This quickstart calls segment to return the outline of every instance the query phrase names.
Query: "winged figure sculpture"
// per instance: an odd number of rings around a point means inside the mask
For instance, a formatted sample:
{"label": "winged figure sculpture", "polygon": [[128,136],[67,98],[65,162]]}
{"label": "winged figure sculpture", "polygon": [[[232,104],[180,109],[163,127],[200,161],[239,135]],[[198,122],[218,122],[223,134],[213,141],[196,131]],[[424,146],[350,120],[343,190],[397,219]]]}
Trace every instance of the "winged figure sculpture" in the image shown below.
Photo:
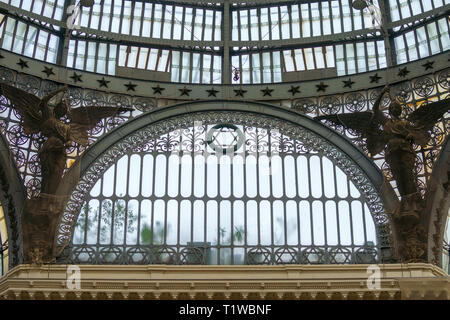
{"label": "winged figure sculpture", "polygon": [[[28,135],[40,133],[47,138],[38,152],[41,169],[42,180],[41,185],[41,194],[55,194],[63,174],[67,159],[66,148],[74,142],[84,146],[88,145],[88,131],[92,129],[103,119],[109,117],[113,117],[120,113],[133,110],[131,108],[121,107],[111,107],[91,106],[74,108],[70,108],[63,93],[59,99],[58,95],[68,90],[67,86],[58,89],[41,98],[13,86],[1,82],[0,87],[0,94],[6,97],[11,103],[11,105],[21,116],[24,133]],[[51,106],[50,100],[55,97],[58,101]],[[65,116],[67,116],[68,121],[61,119]]]}
{"label": "winged figure sculpture", "polygon": [[[446,99],[421,105],[405,119],[401,119],[402,108],[400,102],[394,98],[387,85],[375,102],[372,111],[327,115],[316,117],[317,120],[325,120],[356,132],[366,140],[366,146],[369,152],[373,156],[384,150],[386,163],[388,163],[402,199],[402,211],[409,210],[404,207],[418,202],[409,200],[416,199],[420,196],[414,170],[416,159],[416,154],[414,150],[414,145],[426,146],[431,138],[431,131],[439,119],[450,110],[450,100]],[[390,95],[391,102],[388,109],[389,117],[384,114],[380,109],[381,100],[386,92]],[[409,209],[414,211],[414,207]]]}

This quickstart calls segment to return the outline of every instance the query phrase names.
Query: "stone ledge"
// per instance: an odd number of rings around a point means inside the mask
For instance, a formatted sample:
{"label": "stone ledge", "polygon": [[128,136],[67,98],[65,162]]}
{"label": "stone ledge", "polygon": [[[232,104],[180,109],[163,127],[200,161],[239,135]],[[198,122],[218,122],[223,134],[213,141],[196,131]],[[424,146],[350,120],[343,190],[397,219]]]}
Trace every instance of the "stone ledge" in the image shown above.
{"label": "stone ledge", "polygon": [[380,270],[380,285],[378,289],[368,289],[367,280],[371,273],[366,272],[369,265],[291,265],[269,266],[180,266],[158,265],[79,265],[81,277],[79,289],[68,289],[68,278],[72,273],[67,273],[67,265],[20,265],[9,271],[0,281],[0,298],[5,299],[334,299],[450,299],[450,279],[444,271],[432,264],[392,264],[378,266]]}

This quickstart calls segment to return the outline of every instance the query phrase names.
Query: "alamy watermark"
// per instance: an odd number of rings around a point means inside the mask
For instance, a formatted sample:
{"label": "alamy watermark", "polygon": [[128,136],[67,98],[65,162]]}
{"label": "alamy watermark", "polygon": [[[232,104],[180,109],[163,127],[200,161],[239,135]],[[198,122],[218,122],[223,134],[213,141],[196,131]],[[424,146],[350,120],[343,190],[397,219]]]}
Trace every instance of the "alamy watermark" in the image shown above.
{"label": "alamy watermark", "polygon": [[366,282],[367,288],[370,290],[380,290],[381,288],[381,276],[380,267],[377,265],[369,265],[366,271],[369,276]]}
{"label": "alamy watermark", "polygon": [[81,288],[81,271],[78,265],[71,265],[67,267],[66,274],[66,285],[67,289],[72,290],[80,290]]}
{"label": "alamy watermark", "polygon": [[66,21],[67,28],[71,30],[75,29],[77,30],[81,29],[81,6],[77,5],[71,5],[67,7],[67,11],[66,12],[68,16],[67,20]]}
{"label": "alamy watermark", "polygon": [[[217,125],[205,132],[206,139],[197,139],[193,141],[183,141],[183,129],[178,129],[173,132],[176,137],[180,137],[180,141],[174,144],[170,153],[172,157],[171,161],[175,161],[175,164],[191,163],[192,158],[188,159],[182,155],[192,155],[195,162],[202,161],[206,164],[211,165],[216,165],[218,160],[219,165],[233,163],[234,157],[240,157],[246,166],[255,166],[260,176],[267,176],[276,174],[280,172],[282,167],[280,153],[280,139],[281,135],[278,129],[266,129],[269,131],[268,140],[262,143],[255,141],[256,146],[250,147],[246,147],[248,141],[240,129],[233,125]],[[192,130],[193,137],[200,136],[204,133],[204,124],[200,121],[195,121]],[[228,134],[228,140],[222,138]],[[220,135],[223,141],[218,141]],[[221,131],[225,128],[229,131]]]}

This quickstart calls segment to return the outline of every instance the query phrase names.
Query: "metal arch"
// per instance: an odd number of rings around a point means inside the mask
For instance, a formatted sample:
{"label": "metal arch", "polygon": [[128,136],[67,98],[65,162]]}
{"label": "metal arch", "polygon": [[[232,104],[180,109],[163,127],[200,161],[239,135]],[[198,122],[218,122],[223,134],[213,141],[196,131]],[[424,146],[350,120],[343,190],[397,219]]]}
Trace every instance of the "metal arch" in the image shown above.
{"label": "metal arch", "polygon": [[[345,158],[353,164],[353,168],[364,176],[364,182],[372,192],[362,190],[365,197],[369,193],[376,199],[372,201],[380,208],[384,208],[380,198],[385,196],[384,192],[380,192],[383,184],[383,177],[381,172],[375,165],[360,149],[355,146],[345,137],[340,135],[324,125],[308,117],[289,110],[282,110],[278,107],[268,104],[253,102],[243,102],[221,100],[217,101],[202,101],[182,103],[143,114],[118,127],[92,145],[70,169],[66,174],[59,188],[59,194],[65,196],[75,195],[77,185],[85,185],[81,178],[89,174],[89,170],[104,153],[113,150],[113,146],[121,142],[121,140],[153,124],[176,117],[212,112],[228,112],[242,113],[274,119],[279,122],[283,122],[292,127],[300,127],[312,133],[322,141],[326,141]],[[71,235],[73,231],[62,213],[54,240],[55,255],[60,255],[66,244],[59,243],[59,238],[63,235],[60,231],[69,229]],[[377,230],[377,236],[382,247],[390,242],[385,238],[381,239]],[[75,222],[79,211],[73,211],[71,220]],[[80,203],[79,194],[73,202]],[[72,206],[70,198],[66,208]],[[105,170],[109,167],[102,164],[101,168]],[[383,233],[382,238],[388,235]],[[375,222],[378,228],[380,226]]]}
{"label": "metal arch", "polygon": [[270,104],[258,102],[247,102],[223,100],[209,101],[185,102],[173,105],[169,107],[149,112],[141,115],[129,121],[124,125],[118,127],[92,145],[82,158],[81,169],[81,175],[90,166],[101,153],[124,137],[141,128],[155,122],[167,119],[173,116],[199,112],[214,111],[242,111],[274,117],[303,127],[332,143],[355,161],[368,176],[372,183],[377,189],[381,188],[383,181],[383,177],[379,168],[364,154],[362,150],[354,146],[348,138],[337,133],[331,129],[319,122],[315,121],[309,117],[289,110],[282,110],[278,107]]}
{"label": "metal arch", "polygon": [[9,250],[10,254],[9,267],[11,268],[21,263],[22,259],[22,239],[21,216],[22,210],[26,197],[26,191],[10,150],[3,134],[0,134],[0,199],[4,212],[8,235]]}
{"label": "metal arch", "polygon": [[428,194],[427,205],[425,213],[425,229],[428,230],[428,260],[433,263],[441,266],[443,243],[444,235],[448,210],[450,209],[450,137],[447,137],[442,147],[439,157],[433,165],[433,171],[428,183],[427,192]]}

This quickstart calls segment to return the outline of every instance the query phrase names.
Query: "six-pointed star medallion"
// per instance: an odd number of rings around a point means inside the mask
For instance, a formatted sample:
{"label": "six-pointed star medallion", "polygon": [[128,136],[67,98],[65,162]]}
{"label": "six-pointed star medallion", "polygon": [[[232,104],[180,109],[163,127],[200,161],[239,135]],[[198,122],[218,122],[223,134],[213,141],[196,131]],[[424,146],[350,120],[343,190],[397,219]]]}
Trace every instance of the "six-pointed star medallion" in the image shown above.
{"label": "six-pointed star medallion", "polygon": [[161,87],[160,87],[159,83],[156,87],[152,87],[153,91],[153,94],[157,94],[161,95],[163,90],[165,90],[165,88]]}
{"label": "six-pointed star medallion", "polygon": [[370,83],[378,83],[379,81],[382,77],[378,76],[378,73],[374,74],[376,75],[370,76]]}
{"label": "six-pointed star medallion", "polygon": [[434,61],[430,61],[428,59],[426,63],[422,65],[425,69],[426,70],[433,69],[433,67]]}
{"label": "six-pointed star medallion", "polygon": [[344,88],[352,88],[352,85],[356,82],[352,81],[350,78],[347,80],[343,80],[344,86]]}
{"label": "six-pointed star medallion", "polygon": [[123,85],[127,88],[127,91],[135,91],[135,89],[137,86],[137,84],[134,84],[130,82],[126,84]]}
{"label": "six-pointed star medallion", "polygon": [[300,93],[300,86],[291,86],[291,89],[287,91],[290,92],[293,96],[297,93]]}
{"label": "six-pointed star medallion", "polygon": [[269,89],[269,87],[265,87],[267,88],[260,90],[263,94],[263,96],[272,96],[272,94],[271,93],[275,90],[273,89]]}
{"label": "six-pointed star medallion", "polygon": [[110,81],[107,81],[103,76],[103,78],[96,81],[99,83],[99,87],[104,87],[108,88],[108,83],[110,83]]}
{"label": "six-pointed star medallion", "polygon": [[329,86],[327,85],[322,82],[320,84],[316,85],[317,89],[317,92],[321,91],[325,92],[327,87]]}
{"label": "six-pointed star medallion", "polygon": [[44,66],[44,70],[41,71],[41,72],[46,74],[48,78],[49,77],[52,75],[55,75],[54,71],[53,73],[53,68],[51,68]]}
{"label": "six-pointed star medallion", "polygon": [[208,93],[208,97],[212,96],[216,97],[216,96],[219,91],[214,89],[214,88],[209,89],[211,90],[206,90]]}
{"label": "six-pointed star medallion", "polygon": [[405,67],[400,69],[399,68],[398,76],[401,77],[406,77],[407,74],[411,72],[408,69],[407,71],[407,67]]}
{"label": "six-pointed star medallion", "polygon": [[16,64],[18,65],[22,68],[20,69],[29,68],[28,63],[28,62],[22,59],[19,59],[19,62]]}
{"label": "six-pointed star medallion", "polygon": [[243,90],[241,87],[240,89],[234,90],[235,94],[235,96],[239,96],[244,97],[244,95],[247,91],[248,90]]}
{"label": "six-pointed star medallion", "polygon": [[181,92],[180,96],[186,95],[187,96],[191,95],[189,94],[192,90],[191,89],[187,89],[186,86],[183,88],[178,90]]}
{"label": "six-pointed star medallion", "polygon": [[75,83],[79,82],[83,82],[81,78],[83,76],[80,74],[78,74],[74,72],[74,74],[70,77]]}

